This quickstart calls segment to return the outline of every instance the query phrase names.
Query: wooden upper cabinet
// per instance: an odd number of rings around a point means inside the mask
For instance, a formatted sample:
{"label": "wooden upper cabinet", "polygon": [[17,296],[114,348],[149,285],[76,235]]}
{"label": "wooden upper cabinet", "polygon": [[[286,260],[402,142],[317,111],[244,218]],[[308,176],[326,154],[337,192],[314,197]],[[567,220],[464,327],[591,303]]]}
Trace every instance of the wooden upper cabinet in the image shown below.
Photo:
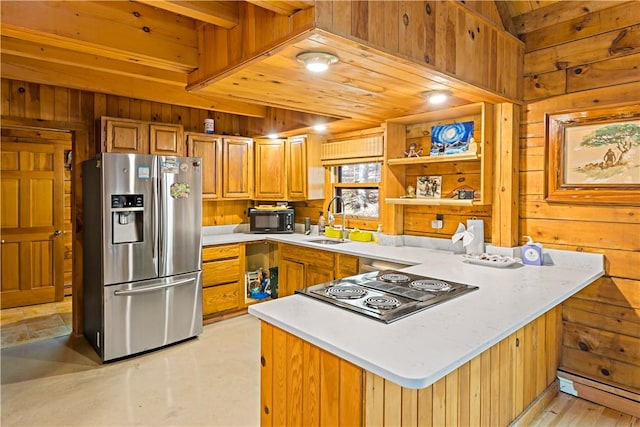
{"label": "wooden upper cabinet", "polygon": [[320,162],[320,146],[324,137],[313,135],[303,135],[287,139],[267,140],[256,140],[256,167],[255,200],[282,201],[324,199],[324,171]]}
{"label": "wooden upper cabinet", "polygon": [[255,167],[255,199],[270,200],[283,200],[287,198],[287,192],[286,153],[287,145],[286,140],[281,140],[261,139],[255,141],[255,154],[256,158]]}
{"label": "wooden upper cabinet", "polygon": [[222,138],[220,137],[206,134],[186,132],[188,151],[188,155],[192,157],[198,157],[202,158],[202,195],[203,199],[216,199],[221,197],[222,179]]}
{"label": "wooden upper cabinet", "polygon": [[306,137],[297,137],[288,139],[287,148],[287,154],[288,166],[287,170],[288,198],[296,200],[303,200],[307,198],[307,166],[306,143]]}
{"label": "wooden upper cabinet", "polygon": [[102,117],[101,122],[102,136],[103,140],[102,149],[107,152],[133,153],[144,154],[149,152],[148,126],[143,122],[131,120]]}
{"label": "wooden upper cabinet", "polygon": [[252,198],[253,188],[253,141],[251,138],[239,137],[223,137],[223,163],[222,192],[223,198],[232,199],[248,199]]}
{"label": "wooden upper cabinet", "polygon": [[158,123],[108,117],[101,117],[102,150],[108,152],[184,156],[186,153],[183,140],[183,125]]}
{"label": "wooden upper cabinet", "polygon": [[150,154],[167,155],[183,156],[186,154],[183,142],[183,127],[180,125],[167,124],[151,123],[149,126],[149,132]]}

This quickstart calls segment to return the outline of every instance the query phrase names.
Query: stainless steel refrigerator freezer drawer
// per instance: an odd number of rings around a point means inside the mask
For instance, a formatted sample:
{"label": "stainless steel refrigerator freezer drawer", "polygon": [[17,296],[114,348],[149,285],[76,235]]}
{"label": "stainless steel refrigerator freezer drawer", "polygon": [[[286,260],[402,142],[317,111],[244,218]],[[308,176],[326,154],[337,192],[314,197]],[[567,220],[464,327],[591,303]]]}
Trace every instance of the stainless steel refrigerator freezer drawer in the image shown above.
{"label": "stainless steel refrigerator freezer drawer", "polygon": [[102,348],[103,362],[157,348],[199,335],[202,331],[202,299],[201,272],[197,272],[162,278],[104,287],[104,318]]}

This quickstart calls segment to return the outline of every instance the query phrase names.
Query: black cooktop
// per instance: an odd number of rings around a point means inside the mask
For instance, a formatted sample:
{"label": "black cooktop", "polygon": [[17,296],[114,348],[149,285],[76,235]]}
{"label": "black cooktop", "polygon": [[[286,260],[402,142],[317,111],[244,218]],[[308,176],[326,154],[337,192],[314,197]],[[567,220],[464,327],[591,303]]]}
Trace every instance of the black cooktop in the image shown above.
{"label": "black cooktop", "polygon": [[478,287],[460,283],[393,270],[375,271],[296,290],[296,293],[302,294],[372,318],[385,323],[390,323],[425,309],[478,289]]}

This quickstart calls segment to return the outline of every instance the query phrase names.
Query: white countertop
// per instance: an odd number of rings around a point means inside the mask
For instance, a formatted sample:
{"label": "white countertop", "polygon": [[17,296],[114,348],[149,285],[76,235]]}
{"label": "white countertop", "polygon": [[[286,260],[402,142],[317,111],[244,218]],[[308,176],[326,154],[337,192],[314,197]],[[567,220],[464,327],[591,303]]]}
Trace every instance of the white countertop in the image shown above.
{"label": "white countertop", "polygon": [[407,388],[419,389],[427,387],[565,300],[604,274],[603,255],[544,249],[546,264],[540,267],[519,265],[508,268],[495,268],[469,264],[462,261],[462,256],[446,251],[414,246],[395,247],[355,242],[326,246],[307,242],[320,236],[290,235],[256,235],[233,233],[237,236],[227,235],[203,237],[203,245],[267,239],[391,261],[400,261],[417,264],[403,271],[479,286],[479,290],[468,293],[389,324],[385,324],[372,319],[302,295],[294,295],[250,306],[249,313],[373,373]]}

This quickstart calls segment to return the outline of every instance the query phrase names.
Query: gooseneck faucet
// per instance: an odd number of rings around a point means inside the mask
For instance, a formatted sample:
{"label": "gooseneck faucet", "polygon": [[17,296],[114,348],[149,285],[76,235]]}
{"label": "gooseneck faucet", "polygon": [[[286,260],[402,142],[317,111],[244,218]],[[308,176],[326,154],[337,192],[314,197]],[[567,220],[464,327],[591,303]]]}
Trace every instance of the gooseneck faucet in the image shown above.
{"label": "gooseneck faucet", "polygon": [[[346,230],[346,211],[344,201],[342,197],[338,196],[334,196],[330,201],[327,207],[327,218],[331,214],[330,209],[334,201],[338,200],[341,202],[342,206],[342,228],[341,237],[340,241],[344,241],[344,237]],[[336,204],[335,213],[337,213],[337,202]]]}

